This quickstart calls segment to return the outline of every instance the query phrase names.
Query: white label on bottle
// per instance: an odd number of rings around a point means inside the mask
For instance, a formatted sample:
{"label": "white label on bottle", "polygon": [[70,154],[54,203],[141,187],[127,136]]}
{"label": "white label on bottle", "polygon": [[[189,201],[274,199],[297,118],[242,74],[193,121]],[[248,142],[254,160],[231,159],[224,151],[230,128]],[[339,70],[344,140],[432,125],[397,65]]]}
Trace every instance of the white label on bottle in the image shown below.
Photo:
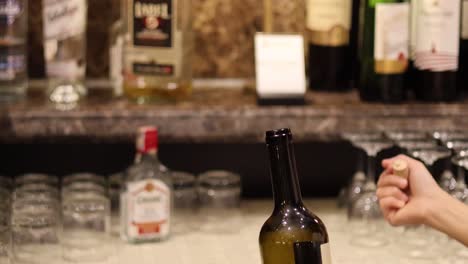
{"label": "white label on bottle", "polygon": [[127,185],[127,220],[128,218],[127,227],[128,237],[132,239],[158,239],[168,236],[170,229],[170,220],[171,196],[169,187],[162,181],[154,179],[150,179],[129,183]]}
{"label": "white label on bottle", "polygon": [[375,23],[374,58],[377,60],[393,60],[391,61],[407,60],[408,56],[409,30],[409,3],[377,3],[375,10]]}
{"label": "white label on bottle", "polygon": [[308,29],[316,31],[329,31],[336,27],[341,27],[349,31],[351,27],[351,0],[307,0],[307,25]]}
{"label": "white label on bottle", "polygon": [[468,0],[464,0],[463,2],[462,13],[462,39],[468,39]]}
{"label": "white label on bottle", "polygon": [[331,255],[330,244],[328,243],[321,245],[321,250],[322,264],[331,264],[332,262]]}
{"label": "white label on bottle", "polygon": [[84,33],[86,25],[86,0],[63,0],[59,1],[55,0],[43,0],[44,33],[45,39],[52,39],[61,40]]}
{"label": "white label on bottle", "polygon": [[416,8],[418,15],[416,19],[417,26],[416,35],[415,62],[415,67],[421,70],[440,71],[456,71],[458,67],[460,28],[461,0],[418,0]]}

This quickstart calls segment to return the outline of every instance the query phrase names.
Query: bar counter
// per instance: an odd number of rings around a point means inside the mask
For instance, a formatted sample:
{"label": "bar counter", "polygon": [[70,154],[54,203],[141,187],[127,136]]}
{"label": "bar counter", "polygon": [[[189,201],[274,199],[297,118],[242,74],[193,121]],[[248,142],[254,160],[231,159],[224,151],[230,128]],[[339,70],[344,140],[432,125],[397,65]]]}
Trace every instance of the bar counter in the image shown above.
{"label": "bar counter", "polygon": [[[240,229],[229,234],[204,233],[195,231],[182,235],[174,235],[169,241],[154,244],[128,245],[116,239],[117,259],[114,263],[122,264],[127,263],[152,264],[158,263],[163,264],[262,264],[258,242],[258,237],[261,226],[270,214],[273,205],[273,201],[244,201],[242,208],[242,217]],[[365,249],[354,246],[350,244],[351,234],[344,212],[337,209],[335,200],[306,200],[307,207],[321,218],[326,224],[330,238],[330,242],[332,253],[332,260],[334,264],[381,264],[432,263],[436,264],[455,263],[445,259],[422,262],[406,262],[402,256],[402,248],[395,242],[381,248]],[[393,238],[398,234],[399,230],[389,226],[388,237]]]}

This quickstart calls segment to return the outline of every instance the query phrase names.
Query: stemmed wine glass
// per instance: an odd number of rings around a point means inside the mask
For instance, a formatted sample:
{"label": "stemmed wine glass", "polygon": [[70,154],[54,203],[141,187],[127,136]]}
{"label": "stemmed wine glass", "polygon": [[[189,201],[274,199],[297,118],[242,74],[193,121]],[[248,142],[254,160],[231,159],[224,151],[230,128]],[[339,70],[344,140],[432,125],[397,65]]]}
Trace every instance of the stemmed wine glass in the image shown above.
{"label": "stemmed wine glass", "polygon": [[389,242],[384,233],[382,232],[385,226],[376,193],[375,174],[375,160],[378,153],[393,146],[393,142],[385,139],[379,139],[377,140],[357,140],[353,142],[355,146],[364,150],[367,154],[368,160],[367,181],[363,188],[362,193],[351,205],[348,214],[349,219],[354,233],[351,242],[352,244],[363,247],[371,247],[371,248],[384,246]]}
{"label": "stemmed wine glass", "polygon": [[362,192],[364,186],[366,182],[366,176],[365,172],[366,162],[366,157],[360,147],[354,143],[357,142],[367,140],[379,140],[384,139],[384,135],[382,132],[374,131],[361,131],[357,132],[346,132],[342,134],[342,138],[348,141],[358,150],[357,157],[357,169],[353,176],[349,185],[346,191],[346,198],[348,207],[353,203]]}
{"label": "stemmed wine glass", "polygon": [[[400,243],[405,247],[405,253],[408,257],[431,263],[437,258],[440,257],[440,251],[437,251],[437,247],[442,243],[447,241],[447,238],[439,233],[423,226],[413,226],[405,229],[404,234],[401,238]],[[439,147],[409,149],[408,151],[411,156],[422,161],[433,175],[435,162],[441,159],[446,158],[451,156],[451,151],[446,148],[438,146]]]}

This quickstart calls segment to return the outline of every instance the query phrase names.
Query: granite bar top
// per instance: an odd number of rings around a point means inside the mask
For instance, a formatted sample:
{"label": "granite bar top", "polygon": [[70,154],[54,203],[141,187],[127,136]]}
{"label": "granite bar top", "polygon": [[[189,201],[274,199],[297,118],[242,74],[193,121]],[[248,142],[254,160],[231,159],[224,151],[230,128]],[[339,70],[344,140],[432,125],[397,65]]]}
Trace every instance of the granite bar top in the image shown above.
{"label": "granite bar top", "polygon": [[4,142],[32,140],[36,138],[86,138],[98,141],[124,141],[133,140],[135,131],[138,126],[151,124],[159,127],[162,139],[167,142],[262,142],[266,130],[284,127],[289,127],[293,129],[296,141],[333,140],[343,131],[382,129],[398,130],[403,129],[425,130],[442,129],[468,129],[468,104],[464,102],[453,104],[432,104],[412,103],[397,105],[371,104],[360,102],[357,92],[351,92],[339,94],[314,92],[307,92],[305,106],[257,106],[255,91],[250,88],[204,88],[196,87],[192,99],[174,104],[158,105],[136,105],[124,99],[111,97],[108,89],[92,89],[88,98],[74,109],[66,111],[58,110],[44,99],[43,90],[35,90],[26,100],[13,104],[0,106],[0,140]]}
{"label": "granite bar top", "polygon": [[[164,264],[262,264],[258,239],[260,229],[272,211],[273,201],[267,201],[255,200],[243,202],[240,214],[230,219],[231,226],[225,231],[206,231],[197,229],[200,215],[194,215],[188,218],[182,223],[193,227],[184,231],[175,231],[172,237],[165,242],[136,245],[129,245],[115,238],[113,250],[117,252],[106,264],[134,263],[149,264],[159,263]],[[345,211],[336,208],[336,200],[309,200],[305,202],[308,209],[318,215],[325,224],[329,235],[332,261],[335,264],[361,264],[428,263],[435,264],[464,263],[465,259],[454,259],[451,248],[464,248],[452,240],[441,245],[435,242],[433,250],[439,251],[439,257],[425,262],[420,260],[408,259],[409,250],[402,242],[405,238],[401,228],[394,228],[383,222],[378,223],[387,243],[379,247],[367,248],[351,243],[351,239],[356,239],[356,227],[365,228],[371,228],[365,223],[357,223],[351,224],[347,219]],[[429,237],[446,238],[442,235],[431,231],[426,231]],[[221,217],[218,219],[211,219],[211,223],[215,223],[225,218]]]}

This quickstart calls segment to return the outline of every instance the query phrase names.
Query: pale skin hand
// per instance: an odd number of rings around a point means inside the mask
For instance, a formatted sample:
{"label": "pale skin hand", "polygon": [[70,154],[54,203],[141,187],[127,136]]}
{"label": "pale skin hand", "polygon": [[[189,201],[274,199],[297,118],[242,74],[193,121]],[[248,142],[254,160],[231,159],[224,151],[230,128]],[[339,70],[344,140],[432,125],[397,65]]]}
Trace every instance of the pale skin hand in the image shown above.
{"label": "pale skin hand", "polygon": [[[409,225],[417,225],[424,224],[445,233],[455,239],[468,246],[468,227],[466,223],[468,220],[468,206],[460,202],[442,190],[438,185],[424,165],[420,162],[403,155],[396,156],[398,157],[382,161],[382,165],[385,169],[378,182],[377,194],[383,214],[387,221],[394,226]],[[408,180],[392,174],[392,163],[399,159],[407,162],[409,170]]]}

